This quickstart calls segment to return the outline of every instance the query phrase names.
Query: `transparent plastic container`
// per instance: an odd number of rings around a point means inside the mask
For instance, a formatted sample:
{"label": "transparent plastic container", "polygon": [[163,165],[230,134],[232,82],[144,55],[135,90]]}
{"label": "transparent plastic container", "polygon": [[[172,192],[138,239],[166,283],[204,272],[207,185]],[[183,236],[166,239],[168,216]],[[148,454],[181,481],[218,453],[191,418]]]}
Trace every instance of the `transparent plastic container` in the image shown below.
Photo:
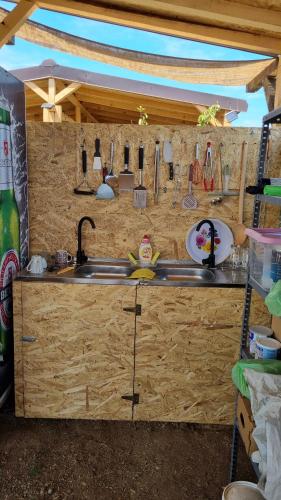
{"label": "transparent plastic container", "polygon": [[249,260],[250,276],[254,278],[265,290],[269,290],[275,280],[274,277],[279,275],[276,271],[276,252],[281,252],[281,229],[277,228],[270,228],[254,229],[248,228],[245,233],[249,236],[250,244]]}

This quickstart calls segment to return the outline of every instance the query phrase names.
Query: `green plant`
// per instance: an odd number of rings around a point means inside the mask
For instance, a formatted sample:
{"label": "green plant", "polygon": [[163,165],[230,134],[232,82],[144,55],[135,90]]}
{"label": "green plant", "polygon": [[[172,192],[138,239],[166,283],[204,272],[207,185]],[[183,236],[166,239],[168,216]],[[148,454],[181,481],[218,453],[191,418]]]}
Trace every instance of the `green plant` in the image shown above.
{"label": "green plant", "polygon": [[141,114],[140,115],[138,122],[139,125],[148,125],[148,115],[144,107],[140,105],[140,106],[137,107],[137,111]]}
{"label": "green plant", "polygon": [[213,104],[199,115],[198,118],[198,126],[202,127],[212,124],[212,122],[215,118],[218,111],[221,109],[219,104]]}

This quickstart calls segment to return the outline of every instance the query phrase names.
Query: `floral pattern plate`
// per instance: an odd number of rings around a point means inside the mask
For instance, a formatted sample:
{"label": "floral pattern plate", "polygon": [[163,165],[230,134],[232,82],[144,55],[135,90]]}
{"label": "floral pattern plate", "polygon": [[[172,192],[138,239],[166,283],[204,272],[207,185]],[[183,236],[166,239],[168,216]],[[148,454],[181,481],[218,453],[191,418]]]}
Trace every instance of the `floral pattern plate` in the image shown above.
{"label": "floral pattern plate", "polygon": [[[202,259],[207,258],[210,252],[211,240],[210,227],[207,223],[203,224],[199,232],[196,231],[196,228],[199,222],[193,225],[187,234],[186,241],[186,250],[195,262],[202,264]],[[216,265],[221,263],[230,256],[232,244],[234,244],[233,235],[229,227],[225,223],[218,219],[209,219],[213,222],[215,229],[215,247]]]}

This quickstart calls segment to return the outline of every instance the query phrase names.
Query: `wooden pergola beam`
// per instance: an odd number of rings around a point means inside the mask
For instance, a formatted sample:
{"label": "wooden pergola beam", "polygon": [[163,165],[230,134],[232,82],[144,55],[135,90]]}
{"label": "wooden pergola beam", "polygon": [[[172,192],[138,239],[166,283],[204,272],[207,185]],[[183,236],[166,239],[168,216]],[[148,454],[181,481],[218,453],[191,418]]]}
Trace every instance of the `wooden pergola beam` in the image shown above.
{"label": "wooden pergola beam", "polygon": [[25,21],[38,7],[32,0],[20,0],[13,10],[8,13],[4,19],[0,24],[0,48],[7,43]]}
{"label": "wooden pergola beam", "polygon": [[[38,7],[72,15],[139,29],[178,37],[218,45],[270,55],[279,55],[281,51],[281,43],[280,32],[275,35],[264,34],[264,30],[257,33],[251,33],[247,27],[247,20],[241,24],[241,14],[237,16],[237,12],[246,7],[242,4],[236,4],[232,7],[232,23],[226,23],[232,28],[211,25],[210,21],[202,22],[192,22],[188,20],[178,20],[174,10],[174,2],[169,4],[170,12],[165,17],[158,14],[158,8],[162,1],[146,1],[147,7],[147,13],[143,13],[144,9],[138,11],[139,1],[135,0],[135,10],[128,10],[127,2],[125,8],[115,8],[111,5],[102,6],[95,3],[82,2],[71,0],[38,0]],[[251,7],[251,23],[256,18],[259,25],[263,18],[267,19],[267,10]],[[205,7],[205,2],[197,0],[203,11]],[[181,10],[185,6],[186,0],[181,3]],[[279,30],[278,21],[274,25],[277,31]],[[272,19],[266,22],[272,26]],[[209,1],[210,6],[209,12],[213,3]],[[237,22],[237,28],[233,27]],[[280,17],[277,12],[276,18]]]}
{"label": "wooden pergola beam", "polygon": [[246,91],[249,93],[253,93],[257,91],[263,86],[263,82],[265,78],[266,78],[274,72],[275,72],[278,66],[278,59],[274,59],[269,66],[259,73],[248,83],[246,87]]}
{"label": "wooden pergola beam", "polygon": [[68,97],[81,87],[81,84],[79,83],[73,82],[67,86],[57,94],[56,93],[55,100],[55,104],[58,104]]}
{"label": "wooden pergola beam", "polygon": [[31,81],[27,81],[26,80],[25,85],[41,98],[41,99],[47,103],[49,99],[49,95],[35,83]]}
{"label": "wooden pergola beam", "polygon": [[[67,100],[72,103],[75,108],[75,110],[78,108],[80,109],[80,113],[79,111],[75,112],[75,115],[79,118],[80,115],[80,123],[81,121],[81,112],[83,112],[92,122],[97,123],[98,121],[85,107],[76,96],[74,93],[72,94],[68,94],[66,97]],[[66,87],[61,80],[57,80],[57,86],[63,91]],[[79,121],[78,119],[75,121]]]}
{"label": "wooden pergola beam", "polygon": [[189,104],[178,105],[178,103],[171,102],[149,101],[142,96],[138,96],[134,98],[127,96],[122,96],[119,94],[96,92],[84,92],[84,88],[78,95],[79,100],[85,103],[90,103],[93,105],[99,105],[114,109],[114,108],[137,112],[137,107],[140,103],[145,107],[148,114],[154,113],[159,116],[174,116],[183,119],[191,119],[196,121],[199,113],[195,106]]}

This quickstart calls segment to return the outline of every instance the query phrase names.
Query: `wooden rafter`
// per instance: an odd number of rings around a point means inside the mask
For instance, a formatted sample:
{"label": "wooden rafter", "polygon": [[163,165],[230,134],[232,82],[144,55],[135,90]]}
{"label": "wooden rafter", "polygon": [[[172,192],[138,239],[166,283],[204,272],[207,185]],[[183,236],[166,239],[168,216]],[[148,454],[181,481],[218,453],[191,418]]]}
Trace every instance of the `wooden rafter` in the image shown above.
{"label": "wooden rafter", "polygon": [[[174,118],[177,120],[188,120],[193,121],[197,123],[198,111],[187,108],[186,111],[180,111],[176,110],[175,109],[173,113],[170,108],[160,107],[152,106],[147,106],[145,108],[149,116],[152,114],[159,117],[159,119],[167,117]],[[121,110],[133,113],[139,115],[137,111],[137,106],[133,106],[129,103],[126,102],[116,101],[113,106],[111,105],[107,105],[106,100],[93,99],[92,101],[87,101],[88,105],[90,105],[95,115],[100,112],[106,111],[110,111]]]}
{"label": "wooden rafter", "polygon": [[29,82],[25,82],[25,85],[29,88],[43,100],[43,101],[48,102],[49,98],[49,95],[35,83],[31,81]]}
{"label": "wooden rafter", "polygon": [[257,91],[263,86],[263,82],[265,78],[266,78],[274,72],[275,72],[278,66],[278,59],[276,59],[272,61],[270,65],[259,73],[247,84],[246,89],[247,93],[252,93]]}
{"label": "wooden rafter", "polygon": [[148,114],[154,113],[156,115],[165,117],[166,116],[185,117],[188,119],[195,118],[199,115],[194,107],[186,105],[178,107],[175,103],[150,101],[147,101],[140,96],[134,99],[125,95],[120,97],[117,93],[110,96],[99,94],[100,93],[87,94],[83,92],[78,94],[80,100],[84,103],[91,103],[94,105],[101,105],[112,109],[117,108],[126,110],[136,112],[137,107],[140,103],[145,107]]}
{"label": "wooden rafter", "polygon": [[7,43],[25,21],[38,7],[33,1],[29,0],[20,0],[20,1],[11,12],[8,13],[4,19],[0,24],[0,48]]}
{"label": "wooden rafter", "polygon": [[[278,15],[275,10],[262,8],[257,6],[247,5],[243,2],[233,2],[226,0],[175,0],[171,1],[167,0],[120,0],[107,2],[103,1],[103,4],[111,5],[130,12],[142,12],[148,15],[157,12],[158,16],[169,17],[173,14],[177,19],[187,19],[193,22],[216,26],[219,24],[230,26],[237,26],[250,28],[253,30],[261,30],[278,34],[281,34],[281,27]],[[46,0],[48,3],[65,5],[67,3],[62,0]],[[89,5],[91,2],[84,2]],[[39,0],[39,4],[43,2]]]}
{"label": "wooden rafter", "polygon": [[68,97],[81,87],[81,84],[79,83],[73,82],[67,86],[57,94],[56,93],[55,100],[55,104],[57,104],[61,102],[67,97]]}
{"label": "wooden rafter", "polygon": [[[169,12],[162,16],[158,14],[159,1],[151,0],[144,1],[147,9],[143,8],[144,2],[135,1],[135,7],[128,9],[128,3],[119,2],[114,9],[112,2],[104,5],[70,0],[38,0],[38,5],[42,8],[106,22],[179,37],[219,45],[271,55],[277,55],[281,53],[281,41],[278,25],[274,32],[265,33],[259,26],[256,33],[251,33],[247,25],[248,19],[241,25],[241,16],[236,14],[244,9],[245,5],[236,3],[232,8],[231,22],[221,23],[209,20],[204,23],[190,21],[187,15],[181,14],[180,18],[185,20],[178,20],[179,16],[175,14],[174,2],[166,2],[169,8]],[[255,17],[260,24],[262,20],[261,14],[266,18],[267,10],[251,7],[252,12],[251,19],[253,24]],[[200,5],[204,12],[205,0],[193,2]],[[272,18],[264,23],[273,27]],[[185,6],[186,0],[181,3],[181,9]],[[214,1],[206,3],[213,5]],[[220,3],[216,0],[214,4]],[[280,15],[277,12],[276,17]]]}
{"label": "wooden rafter", "polygon": [[[46,47],[104,63],[159,77],[171,78],[171,72],[174,80],[190,83],[200,83],[218,85],[245,85],[257,75],[270,65],[271,60],[229,61],[212,61],[170,57],[123,49],[118,47],[99,43],[63,32],[28,20],[17,32],[18,37]],[[8,12],[0,8],[0,20]]]}

